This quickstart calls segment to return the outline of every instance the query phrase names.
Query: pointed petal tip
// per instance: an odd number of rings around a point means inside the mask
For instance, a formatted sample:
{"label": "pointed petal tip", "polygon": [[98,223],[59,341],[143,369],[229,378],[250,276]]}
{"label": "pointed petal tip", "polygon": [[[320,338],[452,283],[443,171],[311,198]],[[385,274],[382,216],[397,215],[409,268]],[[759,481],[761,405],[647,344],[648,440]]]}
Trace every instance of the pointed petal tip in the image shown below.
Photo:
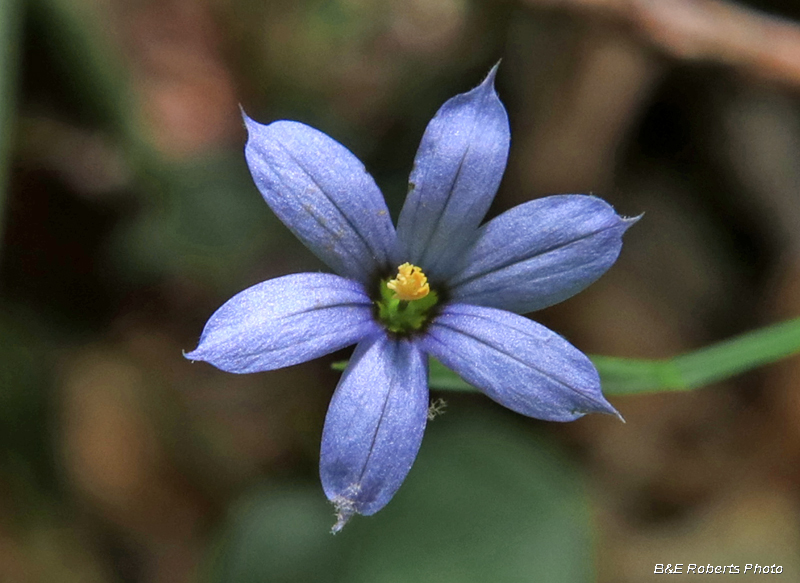
{"label": "pointed petal tip", "polygon": [[206,351],[202,350],[199,344],[198,347],[191,351],[182,350],[183,357],[192,363],[202,362],[210,364],[220,370],[237,374],[241,372],[235,369],[235,367],[228,367],[222,366],[218,363],[214,362],[214,357]]}
{"label": "pointed petal tip", "polygon": [[345,496],[338,496],[331,500],[334,505],[336,512],[336,522],[331,529],[331,534],[335,535],[339,533],[354,515],[357,513],[355,501]]}
{"label": "pointed petal tip", "polygon": [[330,531],[332,535],[338,534],[345,526],[352,516],[352,514],[346,514],[339,512],[341,513],[337,513],[337,518],[336,523],[332,526]]}
{"label": "pointed petal tip", "polygon": [[252,118],[247,114],[242,104],[239,104],[239,110],[245,125],[246,126],[253,122]]}
{"label": "pointed petal tip", "polygon": [[622,415],[617,411],[615,407],[608,402],[602,394],[599,398],[594,397],[590,399],[590,404],[587,408],[573,409],[574,418],[566,420],[575,420],[586,415],[596,413],[609,415],[615,417],[624,423],[626,422]]}
{"label": "pointed petal tip", "polygon": [[609,415],[615,417],[625,424],[626,422],[622,415],[602,396],[600,400],[593,400],[592,407],[578,410],[573,410],[574,418],[570,420],[575,420],[588,414],[596,413]]}
{"label": "pointed petal tip", "polygon": [[494,84],[497,73],[500,65],[503,59],[499,59],[492,67],[484,80],[481,84],[482,85],[490,84],[494,89]]}
{"label": "pointed petal tip", "polygon": [[598,410],[598,412],[610,415],[615,417],[623,423],[627,423],[623,417],[617,409],[611,405],[608,401],[604,399],[604,405],[603,409]]}
{"label": "pointed petal tip", "polygon": [[295,124],[301,126],[305,126],[301,122],[297,122],[286,120],[274,120],[267,123],[263,123],[259,122],[248,115],[241,104],[239,106],[244,126],[248,133],[248,143],[252,138],[254,133],[259,130],[264,130],[272,126],[279,126],[283,124]]}
{"label": "pointed petal tip", "polygon": [[615,417],[621,421],[621,422],[626,423],[625,419],[623,417],[616,408],[612,405],[603,397],[603,404],[602,408],[597,408],[596,412],[607,414]]}
{"label": "pointed petal tip", "polygon": [[601,203],[615,214],[624,225],[626,229],[633,225],[643,218],[645,214],[644,212],[636,216],[628,217],[618,214],[611,204],[600,197],[592,193],[587,194],[567,195],[555,195],[558,196],[577,196],[590,198]]}
{"label": "pointed petal tip", "polygon": [[496,77],[501,61],[499,60],[491,69],[484,79],[473,91],[487,90],[493,95],[498,98],[496,89],[495,84]]}
{"label": "pointed petal tip", "polygon": [[645,213],[644,212],[636,216],[630,217],[620,217],[625,225],[626,230],[635,224],[643,218]]}
{"label": "pointed petal tip", "polygon": [[249,116],[248,116],[243,107],[240,104],[240,111],[244,125],[244,126],[248,133],[248,137],[251,136],[254,130],[257,126],[264,125],[257,122]]}

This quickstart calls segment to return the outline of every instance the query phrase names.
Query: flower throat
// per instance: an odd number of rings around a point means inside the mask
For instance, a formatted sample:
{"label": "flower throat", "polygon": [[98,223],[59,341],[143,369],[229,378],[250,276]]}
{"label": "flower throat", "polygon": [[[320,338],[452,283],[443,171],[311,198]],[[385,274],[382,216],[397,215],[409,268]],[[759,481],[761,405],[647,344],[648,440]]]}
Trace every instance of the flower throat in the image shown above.
{"label": "flower throat", "polygon": [[398,267],[398,273],[394,279],[382,280],[380,284],[380,299],[376,302],[378,309],[378,318],[388,331],[399,334],[409,334],[420,329],[428,322],[431,310],[438,302],[438,295],[436,291],[431,290],[426,276],[419,267],[408,263],[404,263]]}

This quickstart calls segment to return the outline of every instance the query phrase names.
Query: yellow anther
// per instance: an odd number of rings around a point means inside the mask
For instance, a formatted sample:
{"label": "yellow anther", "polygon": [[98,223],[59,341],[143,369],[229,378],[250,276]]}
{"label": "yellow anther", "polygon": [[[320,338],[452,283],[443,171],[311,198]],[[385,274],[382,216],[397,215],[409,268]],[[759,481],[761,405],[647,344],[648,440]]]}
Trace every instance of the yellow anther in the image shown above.
{"label": "yellow anther", "polygon": [[419,267],[408,263],[404,263],[398,267],[398,273],[396,278],[387,282],[386,286],[393,291],[398,299],[406,301],[418,300],[427,296],[430,291],[430,287],[424,274]]}

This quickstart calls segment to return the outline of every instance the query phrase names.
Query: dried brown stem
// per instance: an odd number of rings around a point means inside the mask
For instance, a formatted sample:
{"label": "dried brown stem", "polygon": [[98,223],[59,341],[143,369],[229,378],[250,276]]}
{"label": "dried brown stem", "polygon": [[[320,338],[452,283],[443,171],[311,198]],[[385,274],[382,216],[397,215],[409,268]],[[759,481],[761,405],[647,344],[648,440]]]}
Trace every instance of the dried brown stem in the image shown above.
{"label": "dried brown stem", "polygon": [[794,22],[765,14],[724,0],[524,0],[528,5],[555,7],[593,12],[627,25],[648,42],[669,54],[678,58],[716,62],[749,71],[762,77],[784,82],[800,88],[800,25]]}

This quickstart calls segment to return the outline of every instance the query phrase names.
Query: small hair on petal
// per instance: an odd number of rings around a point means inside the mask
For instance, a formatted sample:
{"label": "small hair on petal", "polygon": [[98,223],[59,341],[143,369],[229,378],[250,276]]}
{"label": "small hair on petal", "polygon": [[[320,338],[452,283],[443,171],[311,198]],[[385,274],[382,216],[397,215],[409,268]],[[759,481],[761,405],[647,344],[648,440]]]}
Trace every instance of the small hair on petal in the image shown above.
{"label": "small hair on petal", "polygon": [[336,512],[336,522],[331,529],[331,534],[338,534],[354,515],[358,512],[356,499],[361,489],[361,484],[355,483],[349,487],[341,495],[334,497],[331,501]]}

